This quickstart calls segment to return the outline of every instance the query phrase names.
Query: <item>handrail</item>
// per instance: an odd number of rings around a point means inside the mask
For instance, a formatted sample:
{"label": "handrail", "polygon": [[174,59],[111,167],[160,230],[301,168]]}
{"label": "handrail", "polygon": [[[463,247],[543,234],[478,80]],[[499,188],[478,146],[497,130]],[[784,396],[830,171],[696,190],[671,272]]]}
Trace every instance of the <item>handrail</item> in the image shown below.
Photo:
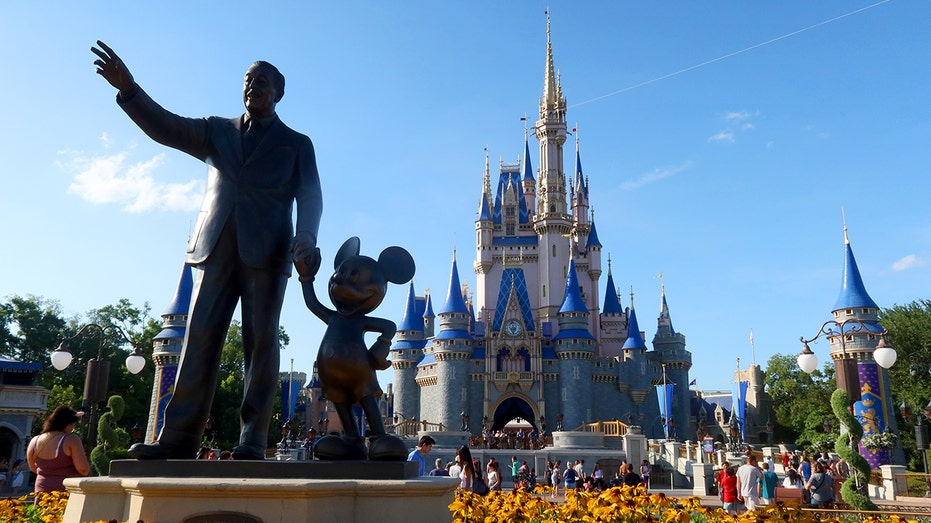
{"label": "handrail", "polygon": [[583,424],[573,429],[573,431],[580,432],[601,432],[606,436],[623,436],[628,433],[629,427],[627,424],[614,420],[616,421],[600,421],[591,423]]}

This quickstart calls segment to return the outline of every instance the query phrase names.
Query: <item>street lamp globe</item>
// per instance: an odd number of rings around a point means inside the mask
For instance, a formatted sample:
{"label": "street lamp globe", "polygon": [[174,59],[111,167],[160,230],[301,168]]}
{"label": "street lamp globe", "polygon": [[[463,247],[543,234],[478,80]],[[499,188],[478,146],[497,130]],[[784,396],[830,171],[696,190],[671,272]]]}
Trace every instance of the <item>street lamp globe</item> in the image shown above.
{"label": "street lamp globe", "polygon": [[895,350],[891,347],[886,346],[885,341],[885,337],[883,334],[873,353],[873,358],[880,367],[888,369],[896,363],[897,355]]}
{"label": "street lamp globe", "polygon": [[802,352],[797,356],[797,363],[801,370],[807,374],[811,374],[817,367],[818,363],[818,358],[811,350],[807,343],[804,343]]}
{"label": "street lamp globe", "polygon": [[53,351],[50,357],[52,365],[56,370],[61,371],[68,367],[72,361],[73,356],[67,348],[65,342],[64,342],[54,351]]}
{"label": "street lamp globe", "polygon": [[146,362],[145,357],[143,357],[140,350],[137,348],[126,358],[125,362],[126,366],[130,373],[135,375],[142,371]]}

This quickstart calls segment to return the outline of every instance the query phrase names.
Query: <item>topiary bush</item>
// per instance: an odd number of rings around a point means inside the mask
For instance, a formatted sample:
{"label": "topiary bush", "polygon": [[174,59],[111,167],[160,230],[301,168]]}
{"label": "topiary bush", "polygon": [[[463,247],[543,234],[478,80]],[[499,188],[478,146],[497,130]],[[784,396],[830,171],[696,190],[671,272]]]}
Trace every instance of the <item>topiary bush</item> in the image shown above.
{"label": "topiary bush", "polygon": [[121,439],[117,429],[117,423],[122,416],[125,408],[125,401],[120,395],[113,395],[108,400],[107,406],[109,410],[100,417],[97,428],[97,446],[91,451],[90,460],[95,472],[99,475],[108,475],[110,460],[115,459],[114,452],[121,447]]}
{"label": "topiary bush", "polygon": [[875,511],[879,510],[866,493],[871,472],[871,468],[866,459],[852,449],[857,448],[863,434],[862,427],[849,410],[850,402],[848,392],[838,389],[831,395],[831,403],[832,409],[839,422],[845,426],[848,432],[841,431],[841,435],[837,438],[834,449],[837,454],[847,461],[850,466],[851,474],[841,487],[841,498],[855,510],[864,510]]}

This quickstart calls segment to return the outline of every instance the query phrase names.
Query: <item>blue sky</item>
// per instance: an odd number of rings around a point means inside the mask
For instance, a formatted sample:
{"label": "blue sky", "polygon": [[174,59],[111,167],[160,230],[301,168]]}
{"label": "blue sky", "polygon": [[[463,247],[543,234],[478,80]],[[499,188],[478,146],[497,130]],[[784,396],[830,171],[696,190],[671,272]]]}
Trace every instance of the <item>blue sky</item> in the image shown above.
{"label": "blue sky", "polygon": [[[152,142],[116,107],[113,89],[95,74],[89,47],[101,38],[119,53],[144,88],[168,109],[186,116],[241,115],[241,80],[250,62],[261,58],[276,64],[287,77],[286,95],[277,108],[283,121],[314,140],[326,200],[319,243],[328,261],[348,235],[361,236],[363,252],[372,255],[395,243],[410,250],[418,265],[415,288],[443,299],[455,248],[462,278],[473,287],[474,227],[487,145],[493,164],[516,161],[523,150],[523,114],[535,121],[544,80],[545,2],[267,2],[247,10],[235,3],[167,1],[116,9],[104,2],[47,4],[13,1],[0,4],[0,54],[9,74],[0,87],[7,124],[2,143],[0,296],[32,294],[58,300],[69,316],[127,298],[160,314],[172,297],[205,178],[204,164]],[[743,368],[753,357],[748,337],[753,328],[756,361],[762,365],[772,353],[795,353],[829,316],[842,283],[844,207],[852,243],[867,289],[881,308],[931,297],[931,218],[927,210],[931,161],[931,31],[931,3],[895,1],[677,2],[551,2],[553,51],[569,106],[570,128],[578,125],[584,171],[589,178],[596,225],[627,307],[630,287],[648,343],[656,329],[662,271],[674,325],[687,339],[700,389],[729,389],[738,356]],[[294,279],[281,318],[292,342],[282,355],[282,369],[310,370],[323,326],[305,309]],[[400,321],[407,288],[393,286],[379,314]],[[828,358],[826,341],[812,346],[823,363]],[[380,374],[383,388],[392,375]]]}

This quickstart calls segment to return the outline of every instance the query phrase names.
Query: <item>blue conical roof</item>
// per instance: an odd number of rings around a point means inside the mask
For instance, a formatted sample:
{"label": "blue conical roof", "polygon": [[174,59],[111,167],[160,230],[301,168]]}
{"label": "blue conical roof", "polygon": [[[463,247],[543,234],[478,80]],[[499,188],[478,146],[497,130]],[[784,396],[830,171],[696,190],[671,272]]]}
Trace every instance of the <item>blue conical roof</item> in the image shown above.
{"label": "blue conical roof", "polygon": [[863,283],[850,243],[846,241],[845,254],[845,262],[842,281],[842,287],[836,303],[833,310],[839,310],[855,308],[879,308],[868,294]]}
{"label": "blue conical roof", "polygon": [[492,220],[493,218],[491,209],[489,207],[488,201],[488,197],[484,194],[482,194],[479,215],[479,220]]}
{"label": "blue conical roof", "polygon": [[592,222],[586,245],[590,247],[594,246],[603,247],[598,237],[596,230],[595,224],[596,223]]}
{"label": "blue conical roof", "polygon": [[187,315],[189,311],[193,285],[192,269],[189,265],[185,264],[182,269],[179,279],[175,294],[172,301],[162,315]]}
{"label": "blue conical roof", "polygon": [[621,349],[647,349],[642,337],[640,331],[634,308],[631,305],[628,323],[628,337]]}
{"label": "blue conical roof", "polygon": [[425,297],[426,302],[425,305],[425,310],[423,316],[425,318],[431,318],[435,317],[432,306],[432,300],[430,294],[427,294]]}
{"label": "blue conical roof", "polygon": [[588,188],[584,178],[581,162],[579,150],[577,148],[576,152],[576,156],[575,187],[577,192],[582,196],[588,199]]}
{"label": "blue conical roof", "polygon": [[664,285],[661,298],[661,311],[658,320],[658,335],[666,327],[668,327],[668,334],[676,334],[672,324],[664,288]]}
{"label": "blue conical roof", "polygon": [[607,286],[604,303],[603,313],[608,314],[622,314],[623,310],[620,304],[618,297],[617,292],[611,271],[609,269],[607,281]]}
{"label": "blue conical roof", "polygon": [[582,298],[575,268],[574,260],[571,260],[567,277],[566,289],[564,299],[558,312],[562,313],[569,312],[589,312],[589,311]]}
{"label": "blue conical roof", "polygon": [[462,291],[457,268],[457,264],[454,258],[452,265],[449,287],[445,303],[439,311],[440,314],[449,313],[463,313],[468,314],[468,309],[462,296]]}
{"label": "blue conical roof", "polygon": [[398,330],[423,331],[424,327],[423,322],[423,316],[418,313],[417,302],[413,285],[413,282],[410,282],[406,308],[405,313],[400,325],[398,326]]}
{"label": "blue conical roof", "polygon": [[534,177],[532,167],[530,161],[530,155],[529,142],[525,136],[525,151],[524,155],[523,176],[523,180],[529,180],[533,181]]}

